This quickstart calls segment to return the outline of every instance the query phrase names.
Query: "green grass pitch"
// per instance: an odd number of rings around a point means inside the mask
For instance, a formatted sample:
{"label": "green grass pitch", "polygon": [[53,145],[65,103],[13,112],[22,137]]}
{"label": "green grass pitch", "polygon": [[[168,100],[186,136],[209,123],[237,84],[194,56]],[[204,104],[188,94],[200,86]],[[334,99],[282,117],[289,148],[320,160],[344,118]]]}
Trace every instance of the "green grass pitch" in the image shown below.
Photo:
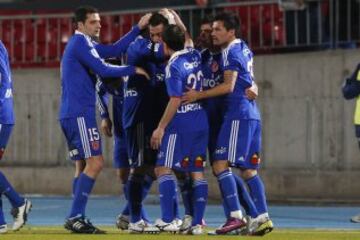
{"label": "green grass pitch", "polygon": [[130,234],[117,230],[112,227],[106,227],[100,228],[107,231],[107,234],[99,235],[83,235],[71,234],[69,233],[61,227],[38,227],[26,226],[18,232],[9,232],[5,234],[0,234],[0,240],[98,240],[122,240],[120,239],[129,240],[170,240],[185,239],[220,240],[224,239],[228,240],[233,239],[249,239],[284,240],[329,240],[333,239],[340,240],[355,240],[360,239],[360,231],[346,230],[342,231],[338,230],[308,230],[304,229],[300,230],[275,230],[271,233],[263,237],[235,236],[213,236],[203,235],[199,236],[179,235],[167,234],[163,233],[155,235],[135,234]]}

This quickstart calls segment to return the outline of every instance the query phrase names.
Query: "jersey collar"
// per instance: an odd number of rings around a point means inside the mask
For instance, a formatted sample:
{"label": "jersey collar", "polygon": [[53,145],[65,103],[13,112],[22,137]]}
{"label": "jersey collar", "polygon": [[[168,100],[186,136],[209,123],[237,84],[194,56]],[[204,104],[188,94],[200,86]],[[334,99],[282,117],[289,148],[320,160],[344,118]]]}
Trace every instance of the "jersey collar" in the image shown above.
{"label": "jersey collar", "polygon": [[75,34],[83,35],[85,38],[91,41],[92,41],[91,37],[77,30],[75,30]]}
{"label": "jersey collar", "polygon": [[174,52],[172,56],[170,57],[169,62],[171,62],[171,61],[179,56],[189,52],[189,50],[190,49],[187,48]]}

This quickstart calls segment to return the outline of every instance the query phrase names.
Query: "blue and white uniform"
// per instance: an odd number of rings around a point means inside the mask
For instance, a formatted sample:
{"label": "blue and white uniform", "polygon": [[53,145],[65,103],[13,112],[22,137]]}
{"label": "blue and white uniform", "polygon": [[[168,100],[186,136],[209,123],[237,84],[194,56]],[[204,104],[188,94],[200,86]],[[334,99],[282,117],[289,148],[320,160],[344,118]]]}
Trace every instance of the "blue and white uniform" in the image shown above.
{"label": "blue and white uniform", "polygon": [[123,120],[123,124],[126,134],[127,148],[131,166],[134,167],[139,167],[145,164],[154,165],[156,160],[156,151],[152,150],[149,142],[153,131],[157,125],[167,102],[166,90],[163,83],[165,65],[163,63],[164,59],[162,45],[157,43],[152,43],[148,38],[138,37],[129,47],[127,53],[127,64],[132,65],[141,66],[148,72],[151,78],[150,81],[141,76],[133,76],[125,80],[124,91]]}
{"label": "blue and white uniform", "polygon": [[66,46],[61,63],[61,72],[62,90],[61,105],[59,117],[61,126],[67,140],[70,156],[74,160],[85,159],[102,154],[101,147],[101,141],[95,117],[95,105],[96,101],[95,86],[97,78],[116,78],[135,74],[135,67],[131,66],[118,66],[105,63],[103,58],[117,57],[124,53],[131,42],[136,38],[140,31],[136,25],[130,32],[117,42],[111,45],[105,45],[96,43],[88,36],[80,32],[76,31]]}
{"label": "blue and white uniform", "polygon": [[261,148],[261,129],[260,114],[255,100],[250,100],[246,97],[245,90],[253,85],[253,54],[246,44],[238,38],[230,43],[228,47],[222,51],[222,67],[223,71],[229,70],[236,71],[238,75],[233,92],[226,95],[224,101],[224,120],[220,131],[215,154],[215,160],[228,160],[231,166],[249,169],[258,169],[260,161],[259,155]]}
{"label": "blue and white uniform", "polygon": [[8,53],[5,47],[0,40],[0,159],[1,159],[9,139],[13,126],[15,123],[15,118],[13,106],[13,86],[11,73]]}
{"label": "blue and white uniform", "polygon": [[[158,155],[157,166],[164,166],[170,168],[191,172],[202,171],[205,163],[206,151],[208,140],[208,125],[206,113],[203,108],[200,102],[193,102],[195,103],[185,104],[180,106],[175,115],[165,130]],[[169,97],[177,97],[181,98],[188,87],[201,92],[202,87],[203,75],[201,67],[201,55],[196,49],[188,48],[183,50],[175,52],[170,59],[166,68],[166,76],[165,80]]]}
{"label": "blue and white uniform", "polygon": [[113,120],[114,133],[113,156],[113,164],[114,168],[129,168],[129,160],[126,147],[126,141],[125,134],[122,123],[123,94],[123,83],[116,89],[109,88],[102,81],[98,81],[96,85],[96,89],[98,94],[98,102],[100,113],[102,119],[110,118],[108,109],[109,95],[111,95],[113,100],[112,102]]}
{"label": "blue and white uniform", "polygon": [[[208,117],[209,125],[209,137],[208,148],[210,156],[210,162],[213,162],[216,147],[216,143],[218,138],[219,133],[223,120],[224,112],[223,114],[224,104],[224,96],[217,96],[219,97],[208,98],[203,101],[203,105]],[[201,52],[202,62],[202,71],[204,76],[203,81],[203,90],[207,90],[213,88],[223,82],[223,75],[221,57],[222,56],[221,52],[217,53],[213,53],[206,49]]]}

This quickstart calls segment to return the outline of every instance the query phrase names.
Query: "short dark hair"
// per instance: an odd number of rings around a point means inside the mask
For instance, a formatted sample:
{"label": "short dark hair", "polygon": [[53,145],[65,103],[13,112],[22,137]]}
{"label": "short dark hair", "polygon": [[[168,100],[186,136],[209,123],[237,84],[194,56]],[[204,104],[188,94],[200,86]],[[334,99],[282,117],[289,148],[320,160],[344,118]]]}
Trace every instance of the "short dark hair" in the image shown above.
{"label": "short dark hair", "polygon": [[201,19],[201,25],[205,24],[209,24],[211,25],[214,20],[214,17],[211,15],[206,15],[205,17]]}
{"label": "short dark hair", "polygon": [[178,51],[184,49],[185,41],[185,34],[178,26],[174,25],[168,25],[162,34],[162,39],[164,43],[166,43],[169,48],[175,51]]}
{"label": "short dark hair", "polygon": [[85,22],[87,18],[87,14],[99,13],[98,9],[94,8],[96,7],[88,6],[81,6],[77,8],[74,13],[74,19],[75,23],[80,22],[86,23]]}
{"label": "short dark hair", "polygon": [[163,16],[162,14],[155,12],[156,13],[152,13],[152,15],[149,20],[149,25],[152,26],[157,26],[161,24],[163,24],[165,26],[169,25],[168,19]]}
{"label": "short dark hair", "polygon": [[238,36],[239,36],[240,24],[239,18],[233,13],[229,12],[222,12],[215,16],[214,21],[222,21],[226,30],[228,31],[231,30],[235,30],[235,35]]}

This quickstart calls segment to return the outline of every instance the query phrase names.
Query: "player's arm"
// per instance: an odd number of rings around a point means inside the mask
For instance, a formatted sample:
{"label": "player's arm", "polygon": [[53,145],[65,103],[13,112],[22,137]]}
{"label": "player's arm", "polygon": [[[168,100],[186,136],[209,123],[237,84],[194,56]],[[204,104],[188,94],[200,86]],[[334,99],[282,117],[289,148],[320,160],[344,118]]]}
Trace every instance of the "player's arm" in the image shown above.
{"label": "player's arm", "polygon": [[124,36],[119,40],[113,44],[108,45],[102,44],[97,44],[95,47],[101,58],[106,58],[117,57],[121,56],[121,54],[125,53],[131,42],[133,42],[135,39],[140,33],[140,31],[147,27],[151,14],[149,13],[143,16],[139,21],[137,25],[133,27],[131,31],[130,31]]}
{"label": "player's arm", "polygon": [[359,63],[357,67],[355,70],[351,75],[350,77],[346,78],[344,82],[342,87],[342,91],[344,98],[348,100],[352,99],[356,97],[360,94],[360,65]]}
{"label": "player's arm", "polygon": [[173,16],[176,24],[185,34],[185,41],[184,48],[189,47],[193,48],[194,46],[194,44],[190,34],[187,30],[186,26],[185,25],[182,21],[180,17],[173,9],[169,9],[169,10]]}
{"label": "player's arm", "polygon": [[246,95],[249,100],[255,100],[258,96],[258,86],[254,81],[252,85],[252,86],[246,89],[245,92]]}
{"label": "player's arm", "polygon": [[102,78],[121,77],[126,76],[130,76],[136,74],[140,74],[146,76],[149,80],[149,77],[143,69],[138,67],[130,66],[118,66],[106,63],[100,57],[95,48],[93,48],[87,40],[83,37],[78,37],[77,41],[74,48],[74,53],[78,60],[84,65],[91,69],[94,73],[98,75]]}
{"label": "player's arm", "polygon": [[233,92],[235,84],[237,79],[238,73],[237,71],[227,70],[225,70],[223,76],[224,74],[224,79],[223,83],[220,84],[215,87],[205,91],[198,91],[188,88],[188,91],[183,95],[182,100],[185,104],[197,101],[203,99],[219,96],[227,94]]}
{"label": "player's arm", "polygon": [[159,123],[157,129],[153,133],[151,140],[151,146],[153,149],[157,149],[160,147],[163,136],[166,128],[172,120],[181,104],[181,97],[183,93],[183,85],[181,72],[176,66],[172,65],[165,71],[170,71],[165,74],[167,76],[165,80],[168,94],[170,97],[170,99],[163,115]]}
{"label": "player's arm", "polygon": [[109,99],[109,95],[106,91],[103,86],[103,83],[99,80],[96,85],[96,91],[97,103],[100,114],[101,120],[101,130],[103,134],[109,137],[112,137],[112,121],[111,121],[108,109]]}
{"label": "player's arm", "polygon": [[151,139],[151,146],[153,149],[157,149],[160,147],[163,136],[166,128],[171,121],[172,120],[181,104],[181,98],[179,97],[170,97],[170,99],[163,115],[156,130],[154,131],[152,136]]}

